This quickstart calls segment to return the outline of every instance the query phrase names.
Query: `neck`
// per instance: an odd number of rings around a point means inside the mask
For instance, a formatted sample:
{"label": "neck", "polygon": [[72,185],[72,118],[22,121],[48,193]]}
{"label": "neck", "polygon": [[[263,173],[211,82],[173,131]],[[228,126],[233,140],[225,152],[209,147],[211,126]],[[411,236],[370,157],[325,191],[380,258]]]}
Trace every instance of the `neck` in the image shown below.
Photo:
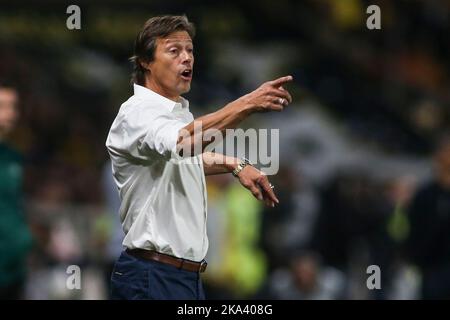
{"label": "neck", "polygon": [[180,101],[180,95],[177,95],[171,92],[170,92],[158,83],[151,78],[146,78],[145,85],[145,87],[159,94],[160,95],[165,97],[173,101],[178,102]]}

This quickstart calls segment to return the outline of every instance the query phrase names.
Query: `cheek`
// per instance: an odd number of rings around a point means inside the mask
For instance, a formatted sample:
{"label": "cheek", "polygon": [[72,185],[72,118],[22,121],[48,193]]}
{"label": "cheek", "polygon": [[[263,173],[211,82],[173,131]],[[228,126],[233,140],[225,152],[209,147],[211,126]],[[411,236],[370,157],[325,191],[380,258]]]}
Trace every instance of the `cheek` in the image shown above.
{"label": "cheek", "polygon": [[167,59],[164,63],[164,68],[173,72],[175,72],[179,63],[178,63],[177,59],[171,58],[173,59]]}
{"label": "cheek", "polygon": [[172,81],[177,80],[178,76],[178,70],[175,65],[174,63],[167,63],[167,65],[165,65],[163,70],[162,71],[162,77],[167,79],[168,80]]}

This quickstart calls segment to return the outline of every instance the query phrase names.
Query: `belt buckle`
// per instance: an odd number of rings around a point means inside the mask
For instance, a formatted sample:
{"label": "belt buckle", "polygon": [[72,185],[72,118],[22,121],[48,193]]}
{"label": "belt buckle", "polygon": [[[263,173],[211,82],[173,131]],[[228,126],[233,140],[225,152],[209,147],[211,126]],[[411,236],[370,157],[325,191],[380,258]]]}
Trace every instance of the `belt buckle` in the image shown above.
{"label": "belt buckle", "polygon": [[204,272],[207,266],[207,263],[205,259],[203,259],[200,264],[199,272],[200,270],[200,272]]}

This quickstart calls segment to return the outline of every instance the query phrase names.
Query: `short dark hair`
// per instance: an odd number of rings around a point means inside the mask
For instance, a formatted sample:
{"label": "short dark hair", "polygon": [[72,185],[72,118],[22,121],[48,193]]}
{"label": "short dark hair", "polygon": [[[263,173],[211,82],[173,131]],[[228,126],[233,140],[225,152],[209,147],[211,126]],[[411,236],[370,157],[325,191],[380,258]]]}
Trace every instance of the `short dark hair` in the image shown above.
{"label": "short dark hair", "polygon": [[143,62],[147,63],[153,61],[156,47],[156,42],[157,38],[164,37],[176,31],[186,31],[193,40],[195,33],[195,28],[185,15],[180,16],[170,15],[166,15],[160,16],[153,17],[146,21],[142,29],[138,34],[135,41],[134,54],[129,60],[134,64],[132,77],[131,81],[140,85],[144,85],[145,81],[145,69],[142,65]]}

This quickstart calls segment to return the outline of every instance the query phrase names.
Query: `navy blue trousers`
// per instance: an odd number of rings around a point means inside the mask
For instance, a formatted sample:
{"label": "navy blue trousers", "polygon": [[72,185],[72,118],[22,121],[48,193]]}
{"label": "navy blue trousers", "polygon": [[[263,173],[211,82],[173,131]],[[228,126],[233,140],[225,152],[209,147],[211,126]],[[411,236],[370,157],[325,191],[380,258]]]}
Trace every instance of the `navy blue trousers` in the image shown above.
{"label": "navy blue trousers", "polygon": [[158,300],[204,300],[205,296],[199,273],[179,269],[173,266],[155,261],[143,260],[130,255],[123,251],[115,264],[111,277],[111,298],[115,300],[139,300],[143,299]]}

